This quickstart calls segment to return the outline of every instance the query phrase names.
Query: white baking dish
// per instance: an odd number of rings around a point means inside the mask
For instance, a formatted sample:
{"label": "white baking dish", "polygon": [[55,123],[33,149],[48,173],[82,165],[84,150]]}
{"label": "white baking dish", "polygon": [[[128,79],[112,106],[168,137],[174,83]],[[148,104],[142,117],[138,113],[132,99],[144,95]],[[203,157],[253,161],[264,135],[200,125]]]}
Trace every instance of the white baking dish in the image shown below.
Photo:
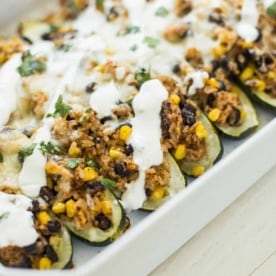
{"label": "white baking dish", "polygon": [[[172,200],[153,213],[136,212],[130,215],[134,226],[121,238],[107,248],[96,248],[74,239],[74,262],[75,266],[74,270],[54,271],[36,271],[0,268],[0,275],[102,275],[144,275],[148,273],[186,242],[196,233],[253,184],[272,167],[276,164],[276,121],[271,114],[260,111],[260,119],[262,127],[250,138],[237,141],[223,140],[225,152],[224,158],[203,176],[196,180]],[[21,15],[25,15],[34,4],[34,12],[32,16],[36,14],[37,7],[45,12],[45,7],[50,10],[54,1],[30,0],[23,2],[16,0],[1,1],[0,20],[1,29],[5,32],[11,32],[11,28],[3,28],[11,23],[18,22]]]}

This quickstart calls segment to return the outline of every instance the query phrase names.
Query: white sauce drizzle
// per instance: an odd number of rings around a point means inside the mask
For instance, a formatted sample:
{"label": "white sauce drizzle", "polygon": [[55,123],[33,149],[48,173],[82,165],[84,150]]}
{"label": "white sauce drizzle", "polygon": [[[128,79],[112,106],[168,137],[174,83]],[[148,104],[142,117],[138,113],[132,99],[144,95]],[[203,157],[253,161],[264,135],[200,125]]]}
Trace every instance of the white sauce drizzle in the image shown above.
{"label": "white sauce drizzle", "polygon": [[237,24],[236,28],[237,32],[241,38],[245,39],[245,41],[250,42],[251,42],[255,41],[258,37],[259,33],[256,27],[257,27],[259,18],[259,13],[257,7],[257,0],[244,0],[243,6],[241,12],[241,21]]}
{"label": "white sauce drizzle", "polygon": [[4,64],[0,70],[0,111],[1,109],[0,116],[0,128],[7,123],[10,117],[11,113],[16,110],[17,96],[17,90],[19,89],[20,81],[20,76],[17,72],[17,68],[21,63],[21,55],[17,54],[10,60]]}
{"label": "white sauce drizzle", "polygon": [[133,157],[134,161],[139,167],[139,178],[127,185],[127,189],[122,198],[124,207],[131,210],[140,208],[143,204],[146,198],[144,187],[145,181],[145,171],[152,166],[159,165],[163,162],[163,153],[161,147],[161,125],[160,112],[163,101],[167,99],[168,93],[166,89],[159,80],[151,80],[144,83],[141,87],[140,91],[133,101],[133,106],[135,117],[131,120],[132,128],[132,133],[128,142],[132,145],[134,150]]}
{"label": "white sauce drizzle", "polygon": [[208,78],[209,76],[207,72],[199,71],[194,71],[186,76],[184,80],[184,83],[187,84],[192,80],[192,83],[189,88],[187,93],[189,97],[190,96],[192,96],[197,93],[197,89],[200,89],[204,87],[204,80]]}
{"label": "white sauce drizzle", "polygon": [[1,233],[0,238],[0,247],[5,247],[11,245],[22,247],[30,245],[34,243],[38,237],[38,234],[34,228],[33,215],[28,209],[32,206],[32,201],[28,198],[22,195],[12,195],[0,192],[0,217],[1,215],[0,224]]}

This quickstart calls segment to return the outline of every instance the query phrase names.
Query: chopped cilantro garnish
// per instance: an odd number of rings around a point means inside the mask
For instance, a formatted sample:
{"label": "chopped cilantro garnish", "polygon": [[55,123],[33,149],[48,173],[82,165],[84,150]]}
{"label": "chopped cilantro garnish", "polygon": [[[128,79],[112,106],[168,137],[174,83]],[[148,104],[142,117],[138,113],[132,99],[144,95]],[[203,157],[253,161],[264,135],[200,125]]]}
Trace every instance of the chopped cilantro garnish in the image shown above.
{"label": "chopped cilantro garnish", "polygon": [[270,17],[275,18],[276,18],[276,2],[272,3],[267,9],[267,13]]}
{"label": "chopped cilantro garnish", "polygon": [[136,44],[134,44],[134,45],[130,47],[130,50],[134,52],[135,51],[138,49],[138,45]]}
{"label": "chopped cilantro garnish", "polygon": [[90,159],[86,161],[86,165],[89,167],[91,167],[97,170],[99,169],[99,165],[92,159]]}
{"label": "chopped cilantro garnish", "polygon": [[102,6],[103,6],[104,2],[104,0],[95,0],[95,4],[97,7]]}
{"label": "chopped cilantro garnish", "polygon": [[50,32],[56,32],[59,28],[59,26],[53,23],[51,23],[49,24],[50,30]]}
{"label": "chopped cilantro garnish", "polygon": [[31,55],[30,51],[26,51],[22,56],[22,63],[17,69],[17,70],[22,77],[26,77],[32,75],[36,73],[41,73],[45,71],[46,69],[46,64],[42,61],[36,58],[32,55]]}
{"label": "chopped cilantro garnish", "polygon": [[166,17],[168,15],[169,11],[164,7],[160,7],[156,10],[155,15],[161,17]]}
{"label": "chopped cilantro garnish", "polygon": [[134,34],[140,32],[140,27],[138,26],[133,25],[129,25],[129,27],[128,25],[125,31],[125,35],[130,34]]}
{"label": "chopped cilantro garnish", "polygon": [[43,154],[44,156],[46,153],[55,154],[60,154],[61,152],[61,150],[59,146],[55,145],[49,141],[50,142],[45,143],[43,140],[40,144],[40,150]]}
{"label": "chopped cilantro garnish", "polygon": [[63,99],[61,95],[59,95],[59,96],[56,103],[55,104],[55,110],[53,114],[48,114],[47,117],[57,117],[55,116],[60,115],[61,117],[65,117],[69,112],[72,108],[68,105],[66,105],[63,101]]}
{"label": "chopped cilantro garnish", "polygon": [[31,145],[20,150],[18,154],[18,158],[20,162],[23,162],[25,158],[31,155],[32,155],[33,152],[37,144],[36,143],[32,143]]}
{"label": "chopped cilantro garnish", "polygon": [[4,212],[4,213],[0,215],[0,221],[7,218],[8,217],[10,213],[8,212]]}
{"label": "chopped cilantro garnish", "polygon": [[77,167],[83,160],[82,158],[69,158],[71,159],[67,159],[66,162],[66,167],[70,169],[73,169]]}
{"label": "chopped cilantro garnish", "polygon": [[3,155],[0,151],[0,162],[1,164],[4,160]]}
{"label": "chopped cilantro garnish", "polygon": [[143,43],[148,44],[146,45],[150,48],[156,48],[157,46],[160,42],[158,39],[148,36],[146,36],[143,41]]}
{"label": "chopped cilantro garnish", "polygon": [[135,78],[138,82],[140,85],[147,81],[151,79],[150,70],[147,71],[145,68],[138,68],[135,73]]}
{"label": "chopped cilantro garnish", "polygon": [[101,182],[106,188],[111,189],[115,188],[117,183],[114,181],[108,178],[104,178],[100,180],[102,181]]}

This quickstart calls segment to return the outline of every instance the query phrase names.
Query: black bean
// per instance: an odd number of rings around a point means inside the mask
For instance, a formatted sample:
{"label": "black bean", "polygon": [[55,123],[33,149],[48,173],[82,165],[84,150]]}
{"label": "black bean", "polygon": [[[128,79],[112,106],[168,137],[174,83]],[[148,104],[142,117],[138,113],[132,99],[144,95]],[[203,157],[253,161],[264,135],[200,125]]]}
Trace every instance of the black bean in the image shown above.
{"label": "black bean", "polygon": [[211,61],[212,69],[213,72],[217,70],[220,66],[220,65],[219,61],[215,60],[213,60]]}
{"label": "black bean", "polygon": [[264,59],[266,65],[270,65],[273,64],[273,59],[268,55],[266,55]]}
{"label": "black bean", "polygon": [[213,107],[213,105],[216,99],[216,97],[214,93],[210,93],[212,94],[208,94],[206,102],[208,106]]}
{"label": "black bean", "polygon": [[111,226],[111,222],[105,215],[101,213],[102,214],[98,214],[95,219],[96,219],[96,220],[98,223],[98,227],[102,230],[106,230],[110,228]]}
{"label": "black bean", "polygon": [[225,91],[226,91],[226,87],[224,82],[220,80],[218,80],[219,85],[219,89]]}
{"label": "black bean", "polygon": [[40,191],[39,196],[43,199],[48,203],[53,201],[55,197],[54,191],[49,188],[50,187],[44,186],[42,187],[41,187]]}
{"label": "black bean", "polygon": [[115,19],[120,15],[116,8],[117,7],[112,6],[114,7],[111,7],[108,13],[107,18],[108,21],[111,21]]}
{"label": "black bean", "polygon": [[24,247],[24,250],[27,254],[32,255],[39,255],[43,253],[44,249],[43,243],[40,241],[39,241],[35,242],[35,243],[28,246]]}
{"label": "black bean", "polygon": [[130,144],[126,144],[124,148],[124,153],[128,156],[132,154],[133,154],[134,150],[132,145]]}
{"label": "black bean", "polygon": [[32,203],[32,210],[35,214],[36,213],[40,211],[40,205],[38,200],[33,200]]}
{"label": "black bean", "polygon": [[238,125],[239,121],[240,123],[241,114],[239,110],[235,108],[233,108],[232,112],[230,114],[227,119],[227,122],[230,126],[234,126]]}
{"label": "black bean", "polygon": [[222,15],[217,13],[211,13],[208,18],[209,22],[211,22],[215,23],[219,25],[223,25],[224,23],[224,19]]}
{"label": "black bean", "polygon": [[161,124],[162,136],[165,138],[169,138],[170,136],[169,127],[170,129],[170,122],[168,118],[167,117],[166,112],[167,106],[163,106],[160,113],[161,120]]}
{"label": "black bean", "polygon": [[192,126],[196,121],[196,110],[192,105],[184,103],[183,106],[182,111],[181,109],[183,121],[184,125]]}
{"label": "black bean", "polygon": [[106,116],[100,119],[101,124],[103,124],[108,121],[112,120],[112,116]]}
{"label": "black bean", "polygon": [[180,73],[181,69],[179,64],[178,63],[176,64],[172,67],[172,72],[176,74]]}
{"label": "black bean", "polygon": [[14,266],[17,266],[21,268],[31,268],[32,266],[31,260],[26,256],[22,255],[20,261],[19,259],[19,263],[16,265]]}
{"label": "black bean", "polygon": [[61,225],[59,221],[57,220],[52,220],[48,222],[47,227],[48,231],[52,234],[54,234],[59,233],[61,229]]}
{"label": "black bean", "polygon": [[263,36],[261,31],[258,27],[257,29],[258,31],[258,35],[255,41],[253,42],[258,42],[262,40]]}
{"label": "black bean", "polygon": [[96,82],[92,82],[90,83],[86,86],[85,90],[87,93],[91,93],[94,92],[97,85],[97,83]]}
{"label": "black bean", "polygon": [[241,71],[245,68],[248,63],[248,62],[244,56],[245,55],[239,54],[236,59],[236,62],[239,70]]}
{"label": "black bean", "polygon": [[54,249],[51,245],[46,245],[45,250],[45,255],[53,262],[57,262],[58,260],[59,259],[57,254]]}
{"label": "black bean", "polygon": [[124,163],[120,162],[116,162],[115,165],[114,169],[116,173],[117,174],[124,177],[128,177],[131,173],[131,171],[129,171],[126,167]]}
{"label": "black bean", "polygon": [[41,36],[41,38],[42,40],[51,41],[53,37],[52,38],[52,33],[48,32],[47,33],[43,33]]}
{"label": "black bean", "polygon": [[92,197],[99,192],[105,191],[104,190],[105,188],[104,187],[100,181],[89,181],[88,183],[87,181],[87,186],[86,186],[89,193]]}
{"label": "black bean", "polygon": [[246,60],[249,61],[253,58],[254,58],[255,54],[253,49],[249,48],[245,48],[243,51],[243,53],[242,53]]}
{"label": "black bean", "polygon": [[229,60],[227,56],[223,56],[220,61],[220,63],[222,67],[222,68],[227,69],[228,69],[229,64]]}
{"label": "black bean", "polygon": [[147,197],[150,197],[152,195],[152,191],[148,188],[146,188],[145,191]]}

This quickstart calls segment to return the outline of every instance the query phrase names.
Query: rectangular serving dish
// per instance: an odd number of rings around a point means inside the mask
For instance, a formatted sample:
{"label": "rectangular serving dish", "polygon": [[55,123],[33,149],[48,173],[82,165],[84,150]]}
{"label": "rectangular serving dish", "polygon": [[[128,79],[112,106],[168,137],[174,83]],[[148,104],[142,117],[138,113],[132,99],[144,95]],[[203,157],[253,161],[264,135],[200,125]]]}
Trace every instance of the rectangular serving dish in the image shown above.
{"label": "rectangular serving dish", "polygon": [[[136,212],[130,215],[132,223],[131,229],[118,240],[107,247],[103,248],[92,247],[74,238],[74,269],[61,271],[35,271],[15,269],[8,269],[0,266],[0,275],[70,275],[145,275],[151,271],[187,241],[251,186],[270,169],[276,164],[276,154],[272,153],[276,146],[276,120],[273,115],[258,109],[261,127],[258,131],[248,138],[235,141],[223,138],[224,150],[224,156],[222,160],[201,177],[196,180],[173,199],[153,213]],[[29,0],[19,4],[17,0],[1,1],[2,7],[0,14],[0,28],[3,34],[11,33],[22,17],[35,17],[43,11],[44,15],[55,6],[54,1]]]}

